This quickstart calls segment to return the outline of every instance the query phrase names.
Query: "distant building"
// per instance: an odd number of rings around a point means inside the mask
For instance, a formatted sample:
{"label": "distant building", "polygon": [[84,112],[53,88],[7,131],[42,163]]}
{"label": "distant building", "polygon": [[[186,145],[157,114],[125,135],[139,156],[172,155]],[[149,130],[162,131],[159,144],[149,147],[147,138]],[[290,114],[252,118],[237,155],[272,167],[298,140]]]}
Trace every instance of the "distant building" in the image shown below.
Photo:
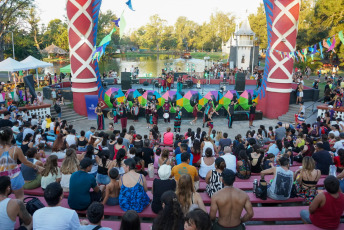
{"label": "distant building", "polygon": [[251,29],[248,19],[247,17],[243,22],[240,28],[236,27],[236,31],[232,35],[228,41],[222,45],[222,52],[229,55],[229,59],[228,60],[230,68],[238,67],[239,69],[243,68],[246,71],[249,67],[251,71],[253,61],[256,66],[258,62],[258,57],[259,47],[254,45],[255,33]]}

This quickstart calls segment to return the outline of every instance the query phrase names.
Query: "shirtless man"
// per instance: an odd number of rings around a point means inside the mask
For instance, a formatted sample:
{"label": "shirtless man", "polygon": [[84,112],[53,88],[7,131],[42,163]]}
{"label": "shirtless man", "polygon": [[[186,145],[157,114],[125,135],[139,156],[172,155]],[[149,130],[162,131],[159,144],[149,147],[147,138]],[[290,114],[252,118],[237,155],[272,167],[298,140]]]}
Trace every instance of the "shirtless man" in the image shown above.
{"label": "shirtless man", "polygon": [[[215,193],[211,198],[210,217],[212,221],[215,221],[217,212],[219,212],[219,216],[217,220],[214,224],[212,230],[223,230],[229,228],[235,230],[241,230],[246,228],[243,223],[248,221],[252,218],[254,214],[253,210],[252,205],[248,196],[245,192],[239,189],[232,187],[235,180],[235,174],[232,170],[224,169],[222,176],[222,183],[224,184],[224,188]],[[244,208],[246,211],[246,213],[242,218],[241,215]]]}
{"label": "shirtless man", "polygon": [[0,179],[0,210],[1,212],[6,211],[8,212],[6,214],[2,214],[0,218],[0,222],[2,226],[1,229],[14,229],[14,227],[16,222],[16,218],[19,217],[23,222],[23,224],[20,229],[24,230],[25,229],[31,229],[32,227],[32,218],[31,216],[28,212],[22,200],[8,198],[12,191],[10,178],[7,176],[1,176]]}

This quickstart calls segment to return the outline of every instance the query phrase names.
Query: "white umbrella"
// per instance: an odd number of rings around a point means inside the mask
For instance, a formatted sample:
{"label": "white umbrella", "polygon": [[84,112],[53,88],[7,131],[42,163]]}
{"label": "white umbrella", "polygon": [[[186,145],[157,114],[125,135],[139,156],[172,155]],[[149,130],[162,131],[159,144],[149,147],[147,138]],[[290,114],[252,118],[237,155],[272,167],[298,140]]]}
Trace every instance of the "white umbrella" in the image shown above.
{"label": "white umbrella", "polygon": [[[11,72],[23,70],[29,69],[27,65],[25,63],[21,63],[11,58],[8,58],[1,62],[0,63],[0,71],[7,71],[9,75],[9,72]],[[10,75],[9,77],[9,82],[10,80]]]}
{"label": "white umbrella", "polygon": [[38,74],[38,68],[41,68],[53,66],[53,64],[51,63],[45,62],[37,59],[31,56],[28,56],[28,57],[20,62],[21,63],[26,66],[30,68],[27,69],[36,69],[37,79],[37,83],[39,83]]}

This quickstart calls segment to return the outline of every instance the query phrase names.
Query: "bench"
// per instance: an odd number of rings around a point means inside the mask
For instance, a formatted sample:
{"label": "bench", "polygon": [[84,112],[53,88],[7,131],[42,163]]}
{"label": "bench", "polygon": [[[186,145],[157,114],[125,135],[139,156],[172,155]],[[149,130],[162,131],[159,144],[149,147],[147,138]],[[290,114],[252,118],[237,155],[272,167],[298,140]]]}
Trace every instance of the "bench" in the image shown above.
{"label": "bench", "polygon": [[[246,229],[249,230],[288,230],[292,229],[303,230],[319,230],[321,229],[311,224],[300,224],[298,225],[246,225]],[[344,229],[344,225],[342,222],[337,229]]]}
{"label": "bench", "polygon": [[[101,223],[102,228],[103,227],[107,227],[110,228],[114,230],[116,230],[120,229],[121,222],[119,221],[104,221],[104,219]],[[151,230],[152,223],[141,223],[141,230]]]}

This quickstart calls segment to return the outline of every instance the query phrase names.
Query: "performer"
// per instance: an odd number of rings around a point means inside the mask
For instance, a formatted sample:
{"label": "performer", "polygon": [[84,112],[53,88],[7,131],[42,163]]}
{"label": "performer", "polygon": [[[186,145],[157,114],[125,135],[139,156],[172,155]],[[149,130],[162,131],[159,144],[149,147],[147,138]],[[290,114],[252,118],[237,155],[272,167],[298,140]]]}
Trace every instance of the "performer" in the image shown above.
{"label": "performer", "polygon": [[254,127],[253,125],[254,117],[255,119],[256,104],[254,101],[251,107],[250,106],[249,121],[249,128]]}
{"label": "performer", "polygon": [[165,124],[166,123],[168,123],[166,122],[170,123],[170,112],[171,106],[169,102],[167,101],[165,101],[165,104],[163,106],[164,113],[163,115]]}
{"label": "performer", "polygon": [[152,128],[154,125],[158,125],[158,113],[157,109],[154,109],[152,113]]}
{"label": "performer", "polygon": [[234,105],[238,103],[236,101],[235,104],[233,100],[231,100],[231,102],[227,109],[228,115],[227,113],[228,124],[228,128],[232,128],[232,126],[234,118]]}
{"label": "performer", "polygon": [[121,121],[121,124],[122,130],[126,128],[127,126],[127,106],[122,102],[119,109],[119,113]]}
{"label": "performer", "polygon": [[193,119],[190,123],[191,125],[195,125],[197,121],[198,118],[197,117],[198,112],[200,112],[198,108],[198,103],[196,103],[196,104],[193,108],[193,113],[194,121]]}
{"label": "performer", "polygon": [[97,115],[97,126],[98,130],[104,130],[104,116],[102,110],[100,106],[100,103],[98,103],[96,109],[95,108],[95,112]]}
{"label": "performer", "polygon": [[112,111],[114,118],[113,117],[114,123],[114,124],[118,124],[118,109],[116,97],[114,103],[113,101],[113,106]]}
{"label": "performer", "polygon": [[216,111],[212,109],[213,110],[209,110],[208,119],[207,123],[208,123],[209,130],[208,131],[208,135],[209,137],[214,126],[213,125],[213,121],[212,119],[213,113]]}
{"label": "performer", "polygon": [[203,129],[204,127],[204,126],[208,119],[208,116],[209,110],[212,106],[212,100],[209,100],[207,104],[206,103],[203,117]]}
{"label": "performer", "polygon": [[165,92],[166,90],[166,76],[167,75],[163,74],[162,79],[162,84],[161,82],[162,86],[162,92]]}
{"label": "performer", "polygon": [[181,121],[182,111],[181,113],[180,108],[178,105],[176,108],[176,113],[174,123],[174,132],[176,133],[180,133]]}
{"label": "performer", "polygon": [[173,78],[172,74],[168,74],[167,76],[166,83],[167,88],[165,89],[168,90],[166,91],[171,90],[172,78]]}
{"label": "performer", "polygon": [[145,109],[145,113],[147,125],[147,128],[150,128],[151,122],[150,124],[151,111],[151,107],[149,101],[146,105]]}
{"label": "performer", "polygon": [[155,95],[153,95],[151,102],[151,106],[152,110],[156,109],[159,104],[158,100],[157,100]]}
{"label": "performer", "polygon": [[183,87],[183,79],[181,75],[180,74],[177,80],[177,92],[181,92]]}
{"label": "performer", "polygon": [[134,103],[132,108],[131,109],[131,113],[134,117],[134,122],[138,122],[139,114],[139,105],[135,103]]}
{"label": "performer", "polygon": [[197,89],[201,89],[201,82],[200,77],[198,77],[197,82],[197,86],[196,87]]}

